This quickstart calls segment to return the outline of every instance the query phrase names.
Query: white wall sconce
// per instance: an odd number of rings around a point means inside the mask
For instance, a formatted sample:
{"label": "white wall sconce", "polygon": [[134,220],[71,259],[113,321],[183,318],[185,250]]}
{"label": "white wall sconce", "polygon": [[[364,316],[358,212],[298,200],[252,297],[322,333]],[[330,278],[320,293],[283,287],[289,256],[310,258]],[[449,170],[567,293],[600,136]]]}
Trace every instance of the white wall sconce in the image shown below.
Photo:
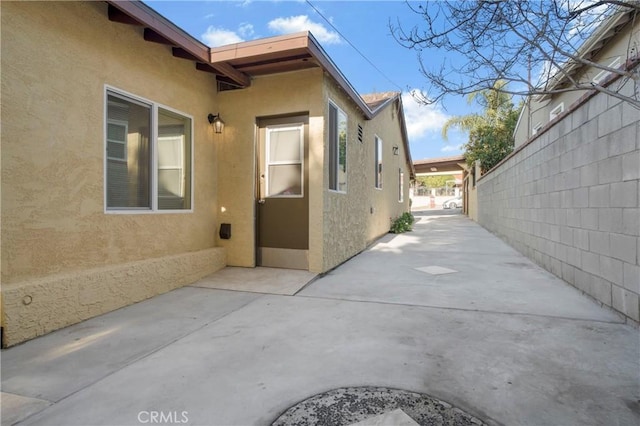
{"label": "white wall sconce", "polygon": [[220,117],[219,113],[215,115],[214,115],[210,113],[208,116],[208,120],[211,125],[213,126],[215,133],[220,134],[223,132],[225,123],[224,122]]}

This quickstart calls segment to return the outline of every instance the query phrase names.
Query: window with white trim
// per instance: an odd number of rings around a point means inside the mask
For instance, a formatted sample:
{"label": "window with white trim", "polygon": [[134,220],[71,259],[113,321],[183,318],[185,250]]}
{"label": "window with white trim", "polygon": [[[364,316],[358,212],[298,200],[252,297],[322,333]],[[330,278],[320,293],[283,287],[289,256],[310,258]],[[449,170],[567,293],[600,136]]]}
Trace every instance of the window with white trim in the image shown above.
{"label": "window with white trim", "polygon": [[533,127],[532,132],[533,136],[542,130],[542,123],[538,123]]}
{"label": "window with white trim", "polygon": [[190,210],[192,205],[192,118],[186,115],[159,105],[153,102],[109,88],[106,90],[105,161],[105,207],[107,211],[125,211],[129,212],[148,211]]}
{"label": "window with white trim", "polygon": [[383,163],[382,140],[377,136],[375,136],[374,141],[374,152],[375,180],[374,184],[376,189],[382,189],[383,183]]}
{"label": "window with white trim", "polygon": [[347,116],[342,110],[332,103],[329,103],[329,189],[341,192],[347,192]]}
{"label": "window with white trim", "polygon": [[[608,77],[611,73],[611,72],[606,70],[602,70],[597,75],[593,77],[592,82],[595,84],[599,84]],[[610,63],[608,65],[609,68],[619,68],[621,64],[621,57],[619,56],[616,58]]]}
{"label": "window with white trim", "polygon": [[401,167],[400,169],[399,167],[398,172],[398,200],[401,204],[403,202],[404,198],[404,173]]}
{"label": "window with white trim", "polygon": [[560,103],[550,111],[550,120],[552,120],[559,116],[563,111],[564,113],[564,103]]}

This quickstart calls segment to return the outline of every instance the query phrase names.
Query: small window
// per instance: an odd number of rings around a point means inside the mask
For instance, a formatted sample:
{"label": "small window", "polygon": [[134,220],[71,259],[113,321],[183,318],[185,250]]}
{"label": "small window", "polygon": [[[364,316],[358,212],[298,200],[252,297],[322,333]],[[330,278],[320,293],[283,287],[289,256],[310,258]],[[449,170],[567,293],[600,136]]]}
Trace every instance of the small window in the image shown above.
{"label": "small window", "polygon": [[401,204],[404,200],[404,173],[403,171],[400,167],[398,170],[398,183],[399,181],[398,188],[399,191],[398,196],[398,200]]}
{"label": "small window", "polygon": [[191,209],[192,197],[192,136],[192,119],[182,114],[166,109],[154,103],[107,88],[106,94],[105,157],[105,203],[107,211],[131,211],[186,210]]}
{"label": "small window", "polygon": [[382,189],[383,183],[383,165],[382,160],[383,156],[382,149],[382,140],[377,136],[375,136],[374,141],[375,144],[374,149],[375,183],[375,188]]}
{"label": "small window", "polygon": [[341,192],[347,192],[347,115],[340,109],[332,103],[329,103],[329,189]]}
{"label": "small window", "polygon": [[541,129],[542,131],[542,123],[538,123],[533,127],[532,132],[533,136],[534,135],[540,132]]}
{"label": "small window", "polygon": [[560,103],[560,104],[553,108],[550,113],[550,120],[552,120],[559,116],[563,111],[564,113],[564,103]]}
{"label": "small window", "polygon": [[[595,84],[599,84],[607,78],[611,73],[612,72],[605,70],[603,70],[597,74],[591,81]],[[610,63],[608,65],[609,68],[619,68],[621,64],[621,58],[617,57]]]}

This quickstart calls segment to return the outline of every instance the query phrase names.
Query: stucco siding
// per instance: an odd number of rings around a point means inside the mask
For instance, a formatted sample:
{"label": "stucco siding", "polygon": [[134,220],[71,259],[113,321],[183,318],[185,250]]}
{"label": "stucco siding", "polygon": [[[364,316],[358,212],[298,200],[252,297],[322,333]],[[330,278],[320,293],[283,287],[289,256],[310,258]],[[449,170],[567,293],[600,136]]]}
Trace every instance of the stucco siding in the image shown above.
{"label": "stucco siding", "polygon": [[[385,233],[388,232],[392,221],[403,213],[410,210],[409,200],[410,174],[406,161],[406,155],[402,139],[398,114],[398,107],[395,103],[386,108],[372,120],[366,123],[364,143],[367,149],[364,160],[367,179],[365,189],[372,194],[370,205],[374,209],[368,224],[367,243],[371,242]],[[382,139],[383,169],[383,184],[381,190],[375,188],[375,168],[374,163],[375,135]],[[403,201],[399,202],[399,169],[403,170],[404,179],[403,190]],[[394,147],[398,147],[397,156],[394,152]]]}
{"label": "stucco siding", "polygon": [[10,346],[84,320],[192,283],[224,266],[224,248],[212,248],[206,250],[132,262],[77,272],[55,275],[23,281],[16,285],[3,288],[4,320],[4,346]]}
{"label": "stucco siding", "polygon": [[[2,24],[2,274],[4,313],[6,319],[27,318],[39,296],[46,296],[52,307],[65,308],[47,316],[69,316],[50,322],[58,326],[85,316],[79,302],[75,305],[57,300],[70,298],[65,285],[54,284],[53,276],[76,273],[80,276],[101,276],[104,300],[89,311],[94,315],[168,289],[161,271],[150,269],[143,285],[131,280],[129,287],[121,287],[111,275],[100,275],[101,268],[116,267],[170,256],[195,254],[214,247],[217,224],[216,155],[212,131],[205,117],[215,108],[215,79],[211,74],[196,71],[193,62],[172,57],[171,47],[144,41],[141,28],[108,21],[106,4],[98,2],[1,2]],[[104,190],[105,184],[104,158],[105,84],[193,116],[194,178],[194,211],[174,214],[105,214]],[[216,255],[212,264],[194,263],[199,269],[176,281],[179,285],[224,266],[224,255]],[[32,308],[27,308],[8,296],[19,288],[22,293],[32,285],[34,291]],[[38,333],[51,327],[37,326]],[[122,290],[117,292],[108,290],[114,286]],[[176,264],[175,272],[184,271]]]}
{"label": "stucco siding", "polygon": [[217,244],[227,249],[228,265],[255,267],[255,198],[257,118],[275,117],[302,113],[309,115],[309,245],[309,270],[321,273],[322,233],[322,203],[323,137],[322,70],[316,69],[254,78],[248,89],[220,92],[219,97],[220,103],[216,106],[226,123],[224,134],[214,137],[219,159],[218,180],[219,186],[220,222],[232,224],[232,237],[228,240],[217,239]]}
{"label": "stucco siding", "polygon": [[[390,220],[409,210],[409,181],[410,175],[402,142],[397,105],[388,106],[371,120],[365,120],[361,112],[344,96],[331,79],[327,77],[325,87],[325,109],[331,100],[348,115],[347,143],[347,192],[341,193],[325,189],[324,230],[324,257],[323,270],[329,270],[363,250],[374,240],[389,231]],[[374,183],[375,175],[374,152],[376,135],[383,140],[383,182],[382,189],[376,189]],[[398,168],[403,168],[405,181],[403,202],[398,201]],[[328,168],[325,168],[324,188],[328,188],[329,178]],[[363,127],[362,143],[358,140],[358,124]],[[392,146],[398,146],[398,155],[393,154]],[[328,143],[325,147],[325,159],[329,156]],[[324,132],[329,132],[326,124]]]}

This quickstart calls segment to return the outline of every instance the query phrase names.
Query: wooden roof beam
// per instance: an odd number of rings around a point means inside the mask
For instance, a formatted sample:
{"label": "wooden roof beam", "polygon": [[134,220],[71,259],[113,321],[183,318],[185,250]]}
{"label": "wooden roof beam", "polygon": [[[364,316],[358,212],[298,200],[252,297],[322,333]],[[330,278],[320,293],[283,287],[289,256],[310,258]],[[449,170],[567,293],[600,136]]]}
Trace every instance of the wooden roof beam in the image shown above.
{"label": "wooden roof beam", "polygon": [[145,28],[144,31],[144,40],[147,41],[168,45],[175,46],[175,44],[155,31],[149,28]]}
{"label": "wooden roof beam", "polygon": [[197,62],[199,62],[199,58],[182,48],[178,47],[173,47],[172,50],[173,56],[179,58],[196,61]]}
{"label": "wooden roof beam", "polygon": [[117,8],[110,4],[108,6],[108,17],[110,21],[115,22],[131,25],[142,26],[143,24],[121,10]]}
{"label": "wooden roof beam", "polygon": [[[154,32],[164,40],[168,41],[172,46],[179,46],[179,49],[190,54],[190,58],[198,62],[207,63],[211,61],[211,49],[207,46],[192,37],[174,24],[163,17],[141,1],[122,1],[108,0],[109,19],[119,22],[143,26]],[[248,76],[227,64],[211,64],[215,69],[229,77],[237,84],[243,87],[249,86],[251,82]],[[183,54],[180,51],[178,55]]]}

